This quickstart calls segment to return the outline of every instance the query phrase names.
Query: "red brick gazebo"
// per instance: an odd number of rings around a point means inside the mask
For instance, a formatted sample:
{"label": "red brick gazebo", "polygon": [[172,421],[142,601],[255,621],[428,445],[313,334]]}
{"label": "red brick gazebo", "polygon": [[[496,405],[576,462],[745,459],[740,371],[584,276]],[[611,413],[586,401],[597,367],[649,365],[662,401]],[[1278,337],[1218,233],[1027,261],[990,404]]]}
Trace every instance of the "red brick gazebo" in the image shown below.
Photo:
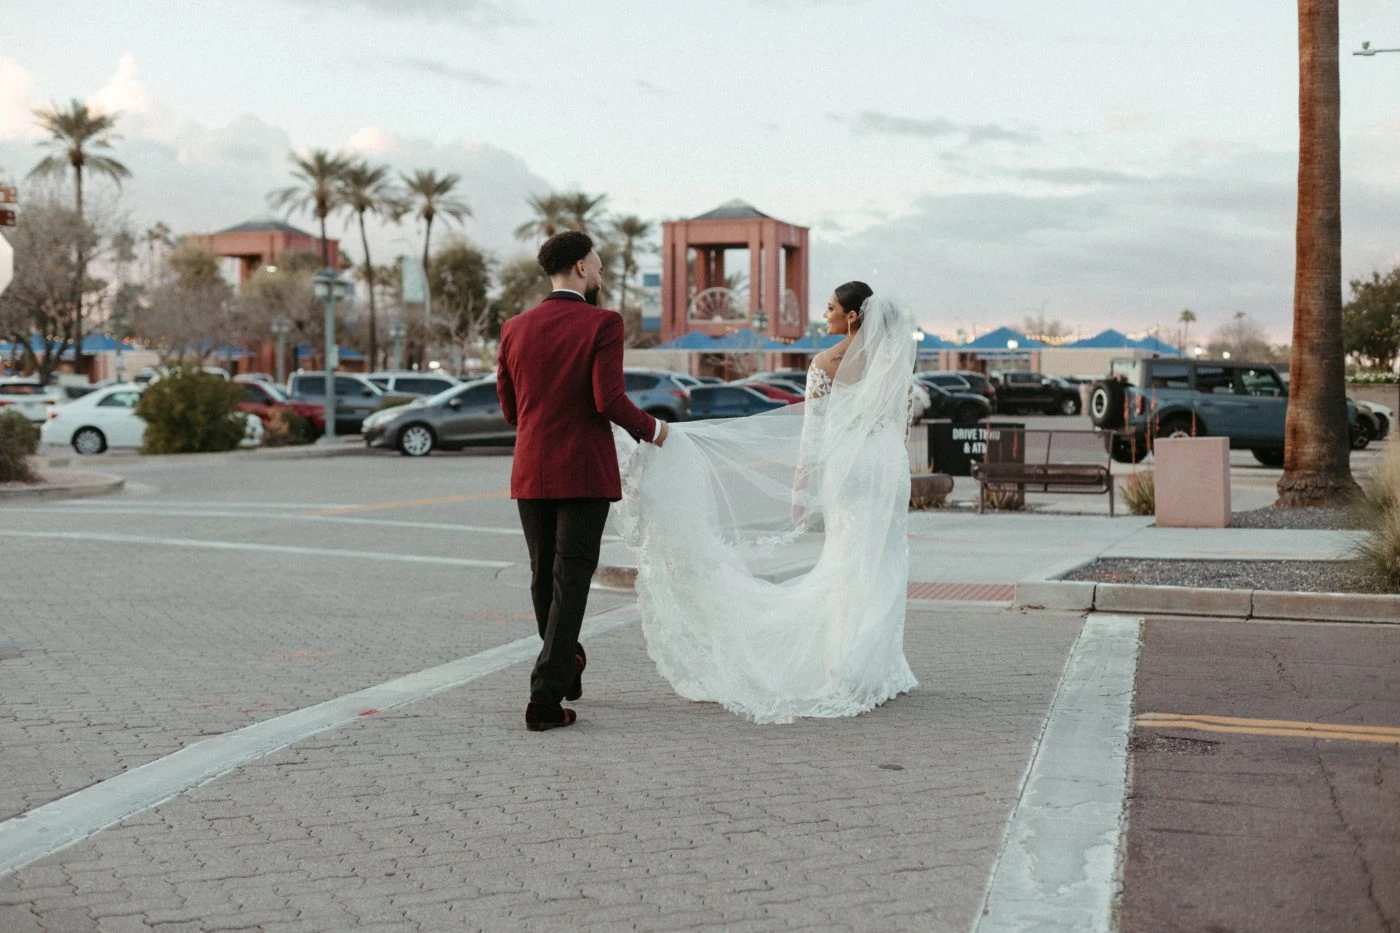
{"label": "red brick gazebo", "polygon": [[[756,315],[762,309],[766,318],[765,336],[774,339],[795,339],[804,336],[808,319],[808,229],[769,217],[745,202],[736,199],[690,220],[663,222],[663,275],[661,337],[663,341],[694,332],[717,336],[752,326]],[[748,249],[747,301],[743,300],[744,289],[726,289],[725,252],[732,249]]]}

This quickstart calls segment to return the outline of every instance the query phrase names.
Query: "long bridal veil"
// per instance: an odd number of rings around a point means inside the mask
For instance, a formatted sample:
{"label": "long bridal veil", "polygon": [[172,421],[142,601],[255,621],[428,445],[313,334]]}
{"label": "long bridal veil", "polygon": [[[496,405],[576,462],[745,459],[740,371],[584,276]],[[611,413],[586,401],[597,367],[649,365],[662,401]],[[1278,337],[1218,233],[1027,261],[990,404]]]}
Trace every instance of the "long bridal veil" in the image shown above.
{"label": "long bridal veil", "polygon": [[673,425],[665,448],[636,444],[618,432],[625,498],[616,513],[619,531],[638,559],[637,590],[648,651],[663,676],[687,699],[716,702],[756,722],[787,722],[798,716],[853,716],[917,685],[901,650],[908,574],[907,513],[910,473],[905,443],[910,386],[916,353],[911,315],[886,300],[871,298],[863,307],[861,324],[826,395],[759,416]]}

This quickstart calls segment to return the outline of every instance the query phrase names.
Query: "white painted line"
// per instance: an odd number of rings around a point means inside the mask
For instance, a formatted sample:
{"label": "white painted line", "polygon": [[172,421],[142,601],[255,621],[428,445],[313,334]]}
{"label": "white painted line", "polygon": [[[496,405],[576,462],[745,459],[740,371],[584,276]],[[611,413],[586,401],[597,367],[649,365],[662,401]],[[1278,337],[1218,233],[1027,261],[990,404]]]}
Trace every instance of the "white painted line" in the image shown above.
{"label": "white painted line", "polygon": [[49,532],[0,529],[0,537],[12,537],[146,545],[154,545],[277,554],[292,554],[306,556],[321,556],[440,565],[471,568],[502,569],[514,566],[511,562],[390,553],[304,547],[296,546],[186,538],[161,537],[107,533],[79,532]]}
{"label": "white painted line", "polygon": [[101,507],[105,509],[118,510],[133,508],[166,507],[234,508],[243,509],[295,509],[306,510],[356,507],[356,503],[316,503],[192,500],[109,499],[89,502],[78,500],[66,500],[54,503],[54,508],[66,509],[71,506],[82,506],[88,508]]}
{"label": "white painted line", "polygon": [[[222,511],[206,509],[155,509],[125,508],[121,509],[69,507],[61,510],[64,514],[93,515],[132,515],[157,517],[181,517],[268,521],[295,521],[430,530],[459,531],[480,534],[492,534],[522,537],[520,526],[508,528],[457,524],[318,515],[274,514],[252,511]],[[52,515],[55,510],[38,507],[7,508],[6,513],[42,513]]]}
{"label": "white painted line", "polygon": [[[369,710],[384,711],[433,696],[535,657],[540,649],[539,637],[529,637],[205,740],[0,823],[0,877],[83,840],[101,830],[308,737],[355,721]],[[582,635],[592,638],[637,620],[634,606],[597,613],[584,625]]]}
{"label": "white painted line", "polygon": [[975,933],[1017,933],[1034,930],[1061,933],[1110,933],[1113,927],[1113,908],[1119,885],[1119,846],[1126,802],[1127,758],[1141,618],[1090,614],[1072,650],[1027,773],[1018,803],[1009,821],[1003,847],[989,879],[982,910],[972,928]]}

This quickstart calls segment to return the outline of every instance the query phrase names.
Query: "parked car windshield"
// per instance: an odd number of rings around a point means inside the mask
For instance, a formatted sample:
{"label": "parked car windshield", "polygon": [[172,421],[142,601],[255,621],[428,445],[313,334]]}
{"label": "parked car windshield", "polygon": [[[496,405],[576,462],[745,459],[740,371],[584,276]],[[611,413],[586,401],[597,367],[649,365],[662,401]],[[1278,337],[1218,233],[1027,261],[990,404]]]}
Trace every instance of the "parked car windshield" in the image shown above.
{"label": "parked car windshield", "polygon": [[456,385],[425,399],[420,400],[422,405],[440,405],[445,404],[453,398],[461,396],[471,389],[482,385],[489,384],[492,380],[477,380],[472,382]]}

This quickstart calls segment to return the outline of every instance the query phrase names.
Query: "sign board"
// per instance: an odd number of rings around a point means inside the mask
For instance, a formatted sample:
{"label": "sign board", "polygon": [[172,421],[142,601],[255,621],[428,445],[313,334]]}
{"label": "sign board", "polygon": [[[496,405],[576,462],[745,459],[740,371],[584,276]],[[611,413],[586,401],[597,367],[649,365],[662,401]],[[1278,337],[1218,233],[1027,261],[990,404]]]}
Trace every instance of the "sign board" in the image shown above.
{"label": "sign board", "polygon": [[988,447],[994,445],[1000,462],[1013,462],[1021,459],[1023,452],[1019,445],[1014,445],[1011,431],[1024,429],[1024,423],[982,422],[962,423],[956,422],[937,421],[928,423],[928,449],[931,470],[955,476],[971,476],[972,462],[980,462],[985,458]]}
{"label": "sign board", "polygon": [[648,333],[661,331],[661,286],[662,278],[660,273],[648,272],[642,274],[641,297],[641,315],[643,331]]}
{"label": "sign board", "polygon": [[426,276],[422,262],[417,258],[404,255],[400,257],[401,281],[401,300],[406,304],[423,304],[427,301],[428,287]]}
{"label": "sign board", "polygon": [[14,255],[13,248],[4,236],[0,234],[0,293],[3,293],[12,281],[14,266]]}
{"label": "sign board", "polygon": [[17,223],[17,215],[15,211],[7,209],[0,209],[0,227],[14,227]]}
{"label": "sign board", "polygon": [[18,193],[17,188],[10,186],[0,186],[0,204],[10,204],[18,202]]}

